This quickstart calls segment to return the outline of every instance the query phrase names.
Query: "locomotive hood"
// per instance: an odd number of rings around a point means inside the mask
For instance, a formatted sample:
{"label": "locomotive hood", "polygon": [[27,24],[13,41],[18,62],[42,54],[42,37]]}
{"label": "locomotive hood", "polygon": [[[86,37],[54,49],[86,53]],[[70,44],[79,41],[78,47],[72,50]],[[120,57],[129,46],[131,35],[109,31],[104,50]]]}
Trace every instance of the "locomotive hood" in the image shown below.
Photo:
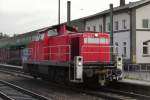
{"label": "locomotive hood", "polygon": [[39,33],[44,33],[50,30],[52,30],[56,29],[59,35],[62,35],[67,34],[71,32],[77,32],[77,29],[73,27],[69,26],[68,26],[65,24],[60,24],[62,25],[58,25],[52,26],[43,30],[39,31]]}

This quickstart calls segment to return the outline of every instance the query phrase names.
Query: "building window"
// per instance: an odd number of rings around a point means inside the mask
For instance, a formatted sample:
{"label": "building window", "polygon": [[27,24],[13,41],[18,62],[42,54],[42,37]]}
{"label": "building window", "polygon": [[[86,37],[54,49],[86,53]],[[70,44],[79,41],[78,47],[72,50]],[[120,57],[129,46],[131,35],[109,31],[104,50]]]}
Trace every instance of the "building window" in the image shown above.
{"label": "building window", "polygon": [[93,26],[93,31],[96,32],[96,26]]}
{"label": "building window", "polygon": [[147,19],[143,19],[142,25],[143,23],[143,28],[148,28],[149,26],[149,20]]}
{"label": "building window", "polygon": [[127,56],[126,43],[127,42],[123,42],[123,57],[126,57]]}
{"label": "building window", "polygon": [[148,43],[143,43],[143,55],[148,55],[149,54],[148,51]]}
{"label": "building window", "polygon": [[50,30],[48,32],[48,36],[54,36],[58,34],[57,30],[55,29]]}
{"label": "building window", "polygon": [[87,31],[90,31],[90,27],[87,27]]}
{"label": "building window", "polygon": [[119,46],[117,41],[116,43],[115,41],[115,52],[117,56],[118,54],[118,46]]}
{"label": "building window", "polygon": [[99,32],[103,32],[103,28],[102,25],[99,25]]}
{"label": "building window", "polygon": [[127,29],[126,24],[126,20],[124,20],[126,19],[122,20],[122,27],[123,29]]}
{"label": "building window", "polygon": [[88,41],[85,43],[94,44],[100,44],[100,42],[99,38],[85,38],[85,41]]}
{"label": "building window", "polygon": [[107,30],[110,31],[110,23],[107,23]]}
{"label": "building window", "polygon": [[117,20],[115,23],[115,30],[118,30],[118,26],[119,24]]}

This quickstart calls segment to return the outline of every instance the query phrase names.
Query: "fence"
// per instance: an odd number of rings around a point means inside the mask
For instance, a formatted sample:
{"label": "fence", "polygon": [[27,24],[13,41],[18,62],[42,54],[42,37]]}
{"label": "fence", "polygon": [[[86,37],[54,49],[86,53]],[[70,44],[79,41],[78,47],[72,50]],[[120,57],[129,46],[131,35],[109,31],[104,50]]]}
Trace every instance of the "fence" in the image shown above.
{"label": "fence", "polygon": [[150,64],[129,64],[126,69],[125,71],[132,72],[150,72]]}
{"label": "fence", "polygon": [[139,80],[150,81],[150,65],[148,64],[129,64],[125,70],[124,69],[123,77],[129,79]]}

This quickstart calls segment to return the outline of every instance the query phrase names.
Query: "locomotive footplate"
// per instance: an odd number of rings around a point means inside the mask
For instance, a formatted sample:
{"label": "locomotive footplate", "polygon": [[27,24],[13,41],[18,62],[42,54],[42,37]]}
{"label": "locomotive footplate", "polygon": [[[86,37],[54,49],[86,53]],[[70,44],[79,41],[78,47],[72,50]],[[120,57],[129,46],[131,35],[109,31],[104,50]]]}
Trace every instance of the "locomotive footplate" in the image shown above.
{"label": "locomotive footplate", "polygon": [[99,77],[99,83],[103,85],[104,84],[108,81],[118,80],[121,75],[122,71],[121,73],[121,70],[117,69],[117,67],[115,63],[104,64],[103,62],[103,64],[99,63],[87,63],[89,64],[85,63],[84,64],[84,75],[85,73],[86,77],[91,78],[95,76],[95,75]]}
{"label": "locomotive footplate", "polygon": [[111,63],[107,64],[108,63],[104,64],[106,63],[85,63],[84,64],[83,63],[84,69],[90,69],[90,68],[94,69],[92,68],[97,69],[112,69],[116,68],[116,64],[115,63]]}
{"label": "locomotive footplate", "polygon": [[118,71],[116,67],[112,65],[108,66],[109,65],[105,66],[84,66],[84,71],[88,77],[89,75],[92,76],[96,74],[113,74],[111,75],[116,74],[117,70]]}

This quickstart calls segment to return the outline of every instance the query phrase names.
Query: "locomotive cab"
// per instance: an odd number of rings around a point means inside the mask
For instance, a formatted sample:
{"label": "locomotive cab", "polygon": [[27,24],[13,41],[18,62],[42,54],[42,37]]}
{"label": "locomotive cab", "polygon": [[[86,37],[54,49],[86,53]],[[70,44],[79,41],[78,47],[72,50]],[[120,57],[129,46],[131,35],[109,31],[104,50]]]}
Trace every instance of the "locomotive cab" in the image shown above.
{"label": "locomotive cab", "polygon": [[71,44],[70,42],[71,48],[71,60],[73,61],[75,57],[80,55],[80,37],[75,37],[71,38]]}

